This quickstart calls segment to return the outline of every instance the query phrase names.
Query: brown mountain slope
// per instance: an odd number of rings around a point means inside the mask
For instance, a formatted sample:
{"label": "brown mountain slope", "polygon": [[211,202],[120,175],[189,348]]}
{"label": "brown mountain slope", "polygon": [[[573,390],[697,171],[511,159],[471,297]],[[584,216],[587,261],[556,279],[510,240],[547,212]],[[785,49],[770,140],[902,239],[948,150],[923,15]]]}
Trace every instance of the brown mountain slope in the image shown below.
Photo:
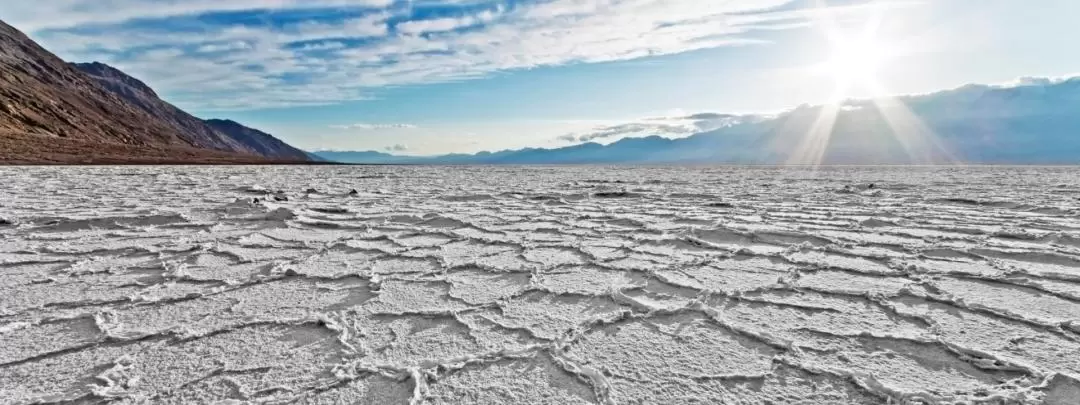
{"label": "brown mountain slope", "polygon": [[201,148],[244,153],[254,153],[250,149],[205,125],[201,120],[160,99],[153,90],[140,81],[110,66],[95,62],[83,64],[73,62],[71,66],[95,80],[106,89],[119,96],[124,100],[175,129],[195,146]]}
{"label": "brown mountain slope", "polygon": [[303,151],[295,148],[267,133],[243,125],[231,120],[210,119],[203,121],[206,125],[253,150],[257,153],[266,156],[273,156],[306,160],[310,157]]}
{"label": "brown mountain slope", "polygon": [[294,160],[269,160],[263,157],[187,147],[182,147],[151,145],[130,145],[115,143],[106,143],[75,138],[58,139],[22,132],[15,132],[0,130],[0,165],[73,164],[256,164],[279,163],[307,163]]}
{"label": "brown mountain slope", "polygon": [[[205,125],[200,128],[195,121],[202,122],[153,96],[160,104],[147,100],[147,106],[161,107],[155,110],[134,103],[45,50],[16,29],[0,21],[0,163],[117,163],[132,162],[207,163],[281,161],[307,161],[290,153],[283,156],[264,156],[240,142]],[[142,95],[150,88],[143,86]]]}
{"label": "brown mountain slope", "polygon": [[139,80],[121,71],[103,63],[74,63],[72,66],[94,79],[109,90],[148,113],[166,122],[194,140],[197,147],[259,155],[271,158],[306,160],[308,156],[303,152],[270,135],[232,121],[210,120],[205,121],[193,116],[158,97],[152,89]]}

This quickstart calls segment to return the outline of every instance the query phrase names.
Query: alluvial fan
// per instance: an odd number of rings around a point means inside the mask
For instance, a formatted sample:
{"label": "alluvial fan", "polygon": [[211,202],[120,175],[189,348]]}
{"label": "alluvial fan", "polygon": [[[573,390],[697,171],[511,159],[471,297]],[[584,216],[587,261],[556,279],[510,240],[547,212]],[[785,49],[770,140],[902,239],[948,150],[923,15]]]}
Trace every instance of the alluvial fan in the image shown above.
{"label": "alluvial fan", "polygon": [[0,172],[0,403],[211,403],[231,400],[254,403],[475,404],[1080,404],[1080,168],[803,168],[671,167],[21,167]]}

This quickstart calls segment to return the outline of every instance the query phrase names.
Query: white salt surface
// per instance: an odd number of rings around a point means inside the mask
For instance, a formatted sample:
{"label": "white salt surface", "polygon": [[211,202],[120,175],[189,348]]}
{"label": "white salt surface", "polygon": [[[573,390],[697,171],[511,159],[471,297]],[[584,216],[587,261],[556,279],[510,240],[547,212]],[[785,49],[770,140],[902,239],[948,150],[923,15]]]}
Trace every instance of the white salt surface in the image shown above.
{"label": "white salt surface", "polygon": [[485,404],[1080,404],[1080,170],[1073,168],[836,168],[813,170],[768,168],[442,167],[14,167],[0,169],[0,404],[120,403]]}

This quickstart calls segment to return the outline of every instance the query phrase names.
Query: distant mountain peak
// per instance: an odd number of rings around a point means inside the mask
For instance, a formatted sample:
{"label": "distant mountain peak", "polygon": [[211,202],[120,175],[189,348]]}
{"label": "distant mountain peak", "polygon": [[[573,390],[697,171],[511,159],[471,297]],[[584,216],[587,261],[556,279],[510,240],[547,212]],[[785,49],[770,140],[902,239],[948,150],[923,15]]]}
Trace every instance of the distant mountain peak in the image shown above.
{"label": "distant mountain peak", "polygon": [[229,119],[211,118],[205,120],[206,122],[214,125],[227,126],[244,126],[238,122]]}
{"label": "distant mountain peak", "polygon": [[267,133],[241,124],[235,121],[226,119],[209,119],[202,122],[210,127],[232,139],[236,140],[258,153],[263,155],[287,157],[292,159],[307,160],[311,157],[305,152],[295,148]]}

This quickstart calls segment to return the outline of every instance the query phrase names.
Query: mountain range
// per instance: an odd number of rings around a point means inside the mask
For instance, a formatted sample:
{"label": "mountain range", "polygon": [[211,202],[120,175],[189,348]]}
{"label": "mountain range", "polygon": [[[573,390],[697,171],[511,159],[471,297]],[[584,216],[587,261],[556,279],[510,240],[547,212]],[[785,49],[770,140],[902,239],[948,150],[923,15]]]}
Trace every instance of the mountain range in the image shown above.
{"label": "mountain range", "polygon": [[[537,148],[436,156],[399,156],[373,151],[350,152],[346,151],[316,152],[318,156],[338,162],[400,164],[655,164],[673,163],[694,164],[914,164],[975,163],[998,164],[1080,164],[1080,77],[1065,79],[1032,79],[1009,85],[969,85],[941,92],[867,100],[849,100],[829,105],[804,105],[779,114],[743,118],[718,128],[674,139],[658,136],[626,138],[607,144],[588,142],[566,147],[547,149]],[[707,119],[718,114],[698,114],[684,118]]]}
{"label": "mountain range", "polygon": [[228,120],[202,120],[162,100],[149,86],[117,69],[101,63],[68,63],[41,47],[20,31],[0,21],[0,163],[33,164],[106,163],[296,163],[313,161],[308,154],[265,133]]}

